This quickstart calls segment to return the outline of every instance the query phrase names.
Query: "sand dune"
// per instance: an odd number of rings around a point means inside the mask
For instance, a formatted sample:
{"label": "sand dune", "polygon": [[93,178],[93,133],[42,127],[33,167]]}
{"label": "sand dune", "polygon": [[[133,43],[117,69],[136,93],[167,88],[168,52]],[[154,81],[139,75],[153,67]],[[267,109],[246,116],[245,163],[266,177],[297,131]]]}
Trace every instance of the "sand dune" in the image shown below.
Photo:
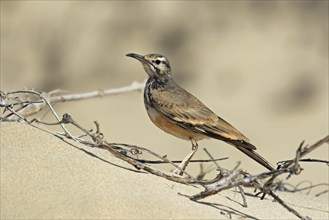
{"label": "sand dune", "polygon": [[[10,123],[1,123],[1,219],[140,219],[226,219],[230,218],[263,219],[297,219],[294,215],[290,213],[269,197],[264,200],[247,195],[248,208],[242,207],[242,200],[240,195],[230,190],[200,201],[199,203],[191,201],[183,195],[190,196],[199,192],[203,189],[179,184],[141,172],[137,172],[134,168],[114,157],[107,152],[99,149],[92,149],[76,143],[67,143],[45,132],[27,125]],[[316,197],[299,193],[278,193],[286,202],[302,214],[317,219],[329,219],[328,202],[327,196]]]}

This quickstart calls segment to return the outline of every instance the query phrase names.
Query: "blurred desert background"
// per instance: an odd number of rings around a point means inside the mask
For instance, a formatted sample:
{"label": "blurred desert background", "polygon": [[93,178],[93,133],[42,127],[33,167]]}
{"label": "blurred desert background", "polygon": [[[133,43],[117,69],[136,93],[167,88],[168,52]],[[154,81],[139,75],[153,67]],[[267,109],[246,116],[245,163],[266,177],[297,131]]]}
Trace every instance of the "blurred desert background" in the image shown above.
{"label": "blurred desert background", "polygon": [[[157,53],[165,55],[169,60],[178,83],[200,99],[214,111],[241,131],[258,147],[258,152],[274,164],[278,161],[293,158],[301,141],[311,144],[328,134],[328,1],[211,1],[207,2],[163,1],[153,2],[147,1],[1,1],[1,91],[10,91],[28,88],[45,91],[61,89],[73,92],[81,92],[127,85],[134,81],[142,81],[147,77],[140,63],[125,56],[129,51],[142,54]],[[168,135],[154,126],[145,112],[142,91],[75,102],[60,103],[55,106],[58,114],[69,113],[85,127],[92,128],[94,119],[98,121],[107,141],[126,143],[147,147],[174,160],[182,159],[191,149],[190,143]],[[263,168],[229,145],[215,140],[199,141],[199,150],[193,159],[208,159],[202,148],[206,147],[215,158],[227,157],[231,158],[219,164],[232,169],[238,161],[242,161],[242,167],[252,172],[261,172]],[[290,181],[296,183],[307,180],[314,184],[328,182],[328,165],[303,162],[304,172]],[[328,147],[324,146],[308,157],[328,160]],[[194,164],[188,167],[188,171],[198,173],[200,165]],[[54,120],[51,116],[44,120]]]}

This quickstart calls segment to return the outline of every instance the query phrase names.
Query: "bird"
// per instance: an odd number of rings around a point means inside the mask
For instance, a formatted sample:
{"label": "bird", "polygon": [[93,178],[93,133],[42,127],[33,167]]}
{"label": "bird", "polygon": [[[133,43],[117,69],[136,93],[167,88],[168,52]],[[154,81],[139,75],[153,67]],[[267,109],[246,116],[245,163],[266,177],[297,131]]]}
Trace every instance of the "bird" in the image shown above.
{"label": "bird", "polygon": [[183,161],[174,173],[181,175],[196,151],[198,147],[198,141],[208,138],[212,138],[220,140],[232,145],[269,170],[275,170],[273,166],[264,158],[255,152],[256,148],[249,139],[234,127],[211,110],[197,98],[177,84],[174,79],[169,61],[165,56],[156,53],[152,54],[142,55],[134,53],[129,53],[125,55],[141,62],[148,76],[144,90],[144,102],[147,113],[152,122],[159,128],[168,133],[174,136],[191,142],[192,146],[192,151]]}

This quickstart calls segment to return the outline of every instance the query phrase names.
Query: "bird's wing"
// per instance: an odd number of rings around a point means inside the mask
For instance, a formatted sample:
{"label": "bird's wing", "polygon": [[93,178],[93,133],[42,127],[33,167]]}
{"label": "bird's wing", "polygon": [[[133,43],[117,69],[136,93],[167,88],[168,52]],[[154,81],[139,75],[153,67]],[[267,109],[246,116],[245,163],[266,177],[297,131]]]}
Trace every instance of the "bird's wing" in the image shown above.
{"label": "bird's wing", "polygon": [[[186,129],[202,133],[207,136],[222,140],[232,145],[265,167],[270,170],[274,170],[273,166],[265,159],[257,153],[255,151],[256,147],[250,143],[248,139],[240,132],[227,122],[219,117],[194,96],[176,85],[170,89],[160,90],[154,90],[151,96],[153,107],[155,108],[166,117],[178,125]],[[178,90],[184,90],[182,91],[176,91]],[[169,100],[171,101],[164,101]]]}
{"label": "bird's wing", "polygon": [[227,122],[218,116],[208,108],[198,99],[177,85],[175,85],[169,89],[159,90],[154,90],[150,98],[154,107],[166,117],[178,125],[186,129],[201,133],[207,136],[227,141],[238,141],[246,143],[246,149],[256,149],[253,145],[249,144],[249,140],[235,128]]}

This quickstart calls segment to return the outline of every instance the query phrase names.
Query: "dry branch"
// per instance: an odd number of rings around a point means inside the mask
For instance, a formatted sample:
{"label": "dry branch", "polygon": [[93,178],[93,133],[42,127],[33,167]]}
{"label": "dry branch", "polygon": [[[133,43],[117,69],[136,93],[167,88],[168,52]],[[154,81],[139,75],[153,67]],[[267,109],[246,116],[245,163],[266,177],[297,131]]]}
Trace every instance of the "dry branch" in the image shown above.
{"label": "dry branch", "polygon": [[[84,93],[60,95],[58,91],[47,93],[38,92],[33,90],[23,90],[11,92],[1,92],[0,107],[9,113],[0,119],[0,121],[15,121],[27,123],[38,128],[40,124],[48,126],[61,126],[65,133],[56,133],[46,130],[50,133],[65,139],[71,139],[79,142],[87,146],[100,148],[108,151],[114,156],[130,164],[137,169],[143,170],[151,174],[179,183],[187,185],[204,187],[204,191],[190,197],[191,200],[195,201],[206,198],[225,190],[237,187],[243,199],[243,205],[247,208],[247,203],[243,188],[246,187],[252,187],[259,190],[263,197],[268,194],[272,197],[284,207],[301,219],[308,219],[289,206],[273,192],[282,188],[282,181],[278,184],[275,180],[283,174],[296,175],[300,174],[302,170],[299,164],[301,162],[312,162],[325,163],[329,164],[329,161],[304,158],[308,154],[324,144],[329,142],[329,135],[310,146],[304,146],[304,142],[301,143],[293,159],[279,162],[276,170],[266,172],[256,175],[252,175],[241,169],[234,169],[231,171],[220,167],[216,161],[207,150],[205,150],[211,160],[195,160],[198,162],[213,162],[219,171],[218,175],[214,179],[206,180],[196,178],[184,171],[185,177],[179,176],[153,168],[150,164],[163,163],[168,163],[174,168],[180,169],[175,163],[179,161],[173,161],[146,148],[128,144],[107,142],[100,130],[100,124],[95,122],[96,129],[86,129],[77,122],[68,114],[64,114],[60,120],[52,105],[57,102],[68,101],[73,101],[102,96],[119,94],[139,90],[144,87],[145,82],[135,82],[127,86],[113,89],[99,90]],[[41,121],[36,118],[28,120],[27,116],[38,112],[47,107],[48,107],[56,120],[55,124]],[[71,135],[64,124],[72,124],[83,133],[76,137]],[[143,154],[151,154],[159,159],[155,161],[151,161],[135,158],[136,154]],[[35,100],[30,99],[27,94],[33,95]],[[328,193],[328,191],[324,191],[318,194]],[[18,95],[24,95],[25,99],[20,96]],[[90,140],[87,140],[88,136]]]}
{"label": "dry branch", "polygon": [[[76,101],[80,100],[93,98],[97,97],[101,97],[126,93],[134,91],[139,91],[143,89],[145,85],[145,80],[142,82],[138,82],[136,81],[126,86],[116,88],[112,88],[101,90],[102,89],[81,93],[76,93],[60,94],[64,92],[60,90],[55,90],[48,93],[33,91],[35,90],[20,90],[12,92],[1,92],[1,103],[0,107],[4,107],[12,113],[4,117],[7,120],[17,120],[17,118],[22,119],[25,117],[30,116],[39,112],[47,106],[52,109],[50,104],[54,105],[56,103],[61,102]],[[4,100],[18,94],[29,94],[36,95],[38,99],[35,101],[30,100],[18,102],[5,102]],[[17,105],[21,105],[18,109],[14,110],[13,107]],[[0,121],[4,121],[2,117]]]}

